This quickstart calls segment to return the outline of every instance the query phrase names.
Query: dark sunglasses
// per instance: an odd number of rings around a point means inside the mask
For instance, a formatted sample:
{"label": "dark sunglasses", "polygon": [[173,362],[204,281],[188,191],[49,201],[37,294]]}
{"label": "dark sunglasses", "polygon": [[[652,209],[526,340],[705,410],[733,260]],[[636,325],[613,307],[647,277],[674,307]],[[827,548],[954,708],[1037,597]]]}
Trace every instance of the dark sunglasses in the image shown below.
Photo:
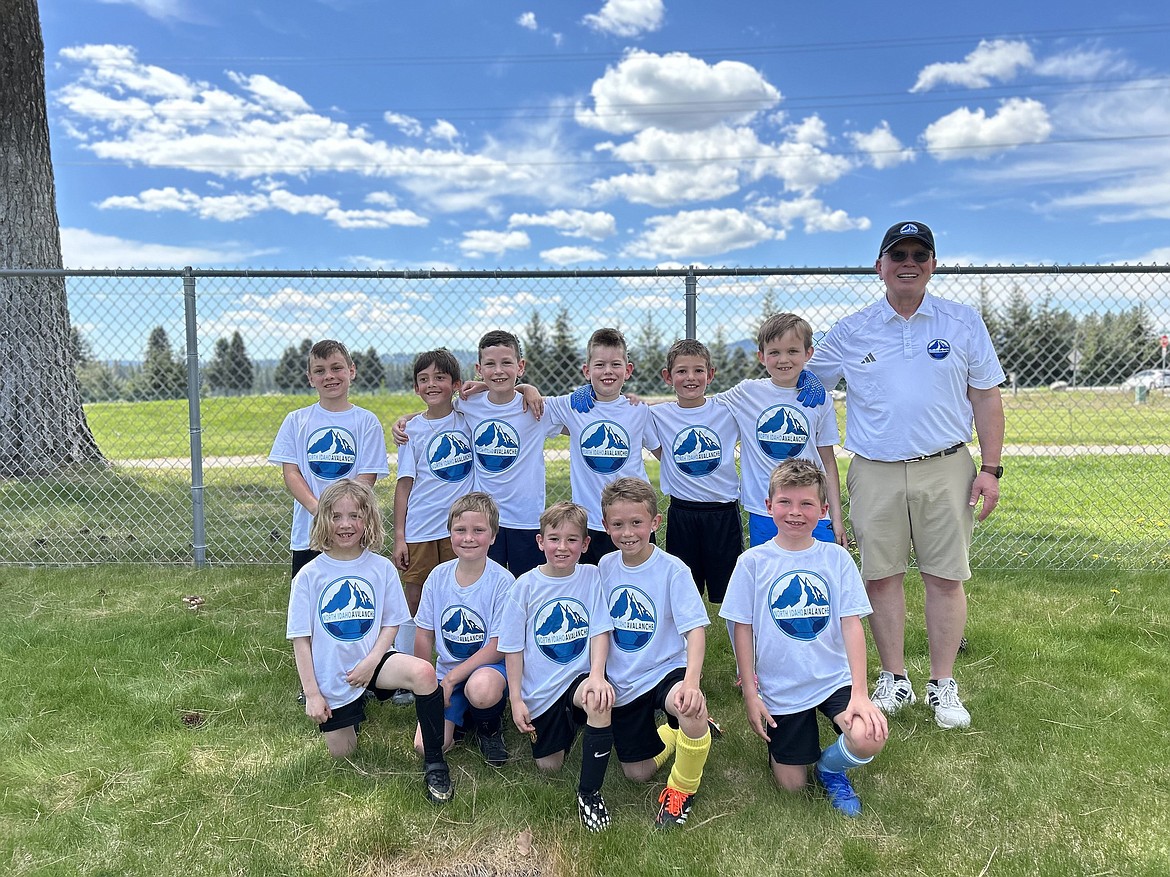
{"label": "dark sunglasses", "polygon": [[886,252],[886,255],[893,261],[899,263],[905,261],[908,256],[912,258],[915,263],[922,264],[928,262],[932,257],[932,253],[925,250],[918,250],[911,253],[903,249],[893,249]]}

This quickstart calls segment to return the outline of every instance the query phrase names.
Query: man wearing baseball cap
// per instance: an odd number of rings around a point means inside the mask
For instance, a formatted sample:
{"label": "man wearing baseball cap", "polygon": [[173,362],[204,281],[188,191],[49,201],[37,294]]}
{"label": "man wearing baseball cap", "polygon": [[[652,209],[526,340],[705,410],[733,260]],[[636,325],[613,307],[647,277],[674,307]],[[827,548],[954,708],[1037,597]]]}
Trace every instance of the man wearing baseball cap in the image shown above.
{"label": "man wearing baseball cap", "polygon": [[[940,728],[969,726],[971,716],[960,699],[953,669],[968,611],[963,582],[970,577],[969,552],[974,522],[988,517],[998,501],[1004,421],[999,385],[1006,379],[978,310],[931,294],[925,290],[936,267],[934,234],[924,222],[906,221],[892,225],[883,236],[875,268],[886,289],[883,298],[838,322],[820,342],[808,367],[830,388],[844,376],[847,386],[847,428],[844,446],[854,454],[847,476],[851,523],[860,548],[862,572],[873,611],[868,621],[883,666],[871,699],[888,714],[917,701],[904,664],[905,599],[903,585],[912,544],[925,587],[925,619],[929,645],[930,675],[924,694]],[[968,449],[974,423],[978,438],[981,465],[977,470]]]}

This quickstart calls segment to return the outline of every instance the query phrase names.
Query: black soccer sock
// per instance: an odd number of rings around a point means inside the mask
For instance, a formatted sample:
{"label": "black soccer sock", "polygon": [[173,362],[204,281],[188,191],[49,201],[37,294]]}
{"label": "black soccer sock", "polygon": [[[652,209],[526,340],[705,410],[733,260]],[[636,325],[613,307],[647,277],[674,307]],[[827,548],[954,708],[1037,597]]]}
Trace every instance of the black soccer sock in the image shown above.
{"label": "black soccer sock", "polygon": [[599,792],[602,787],[613,743],[613,735],[610,727],[598,728],[587,725],[582,738],[582,762],[578,792],[583,793]]}
{"label": "black soccer sock", "polygon": [[469,710],[473,724],[477,733],[482,736],[492,736],[500,732],[505,701],[502,697],[499,702],[491,707],[485,708],[480,708],[473,706],[469,706]]}
{"label": "black soccer sock", "polygon": [[414,703],[421,732],[424,754],[425,764],[446,763],[443,754],[444,732],[444,700],[441,687],[426,695],[416,694]]}

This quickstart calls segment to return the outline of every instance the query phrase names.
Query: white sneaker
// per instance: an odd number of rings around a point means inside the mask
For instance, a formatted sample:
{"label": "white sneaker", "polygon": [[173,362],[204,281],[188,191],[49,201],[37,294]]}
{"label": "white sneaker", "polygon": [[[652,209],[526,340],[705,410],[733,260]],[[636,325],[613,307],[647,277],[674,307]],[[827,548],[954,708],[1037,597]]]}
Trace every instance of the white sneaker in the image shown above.
{"label": "white sneaker", "polygon": [[970,714],[959,698],[957,682],[952,678],[944,678],[935,683],[926,683],[926,702],[934,709],[936,724],[943,729],[966,728],[970,723]]}
{"label": "white sneaker", "polygon": [[880,710],[888,715],[892,715],[905,705],[915,703],[917,699],[910,683],[907,679],[896,679],[891,672],[882,670],[879,674],[871,700]]}

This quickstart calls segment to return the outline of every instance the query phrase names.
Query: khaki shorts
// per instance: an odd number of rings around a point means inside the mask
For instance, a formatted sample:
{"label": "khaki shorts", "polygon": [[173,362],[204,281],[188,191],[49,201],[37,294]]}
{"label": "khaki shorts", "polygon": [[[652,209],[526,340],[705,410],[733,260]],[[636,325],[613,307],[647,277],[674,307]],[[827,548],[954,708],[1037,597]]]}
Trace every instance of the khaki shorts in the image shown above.
{"label": "khaki shorts", "polygon": [[851,461],[847,475],[851,523],[861,554],[862,578],[868,581],[906,573],[912,543],[920,572],[945,579],[963,581],[971,577],[969,558],[975,513],[968,503],[976,469],[966,445],[952,455],[907,463],[874,461],[857,456]]}
{"label": "khaki shorts", "polygon": [[456,559],[449,536],[445,538],[417,543],[407,543],[409,555],[409,565],[406,571],[400,573],[400,577],[403,585],[411,585],[421,588],[430,572],[442,562]]}

